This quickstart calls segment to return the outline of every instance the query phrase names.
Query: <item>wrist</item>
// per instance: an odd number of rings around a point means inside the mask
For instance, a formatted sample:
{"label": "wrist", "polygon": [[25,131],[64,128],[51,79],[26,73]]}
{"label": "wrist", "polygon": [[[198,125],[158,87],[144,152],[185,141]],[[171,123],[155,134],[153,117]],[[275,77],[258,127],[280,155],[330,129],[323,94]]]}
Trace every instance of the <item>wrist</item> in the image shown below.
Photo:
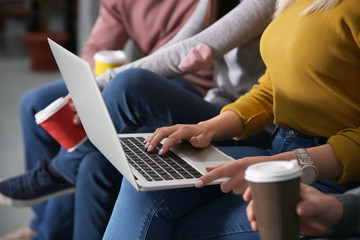
{"label": "wrist", "polygon": [[202,131],[208,138],[214,140],[212,139],[216,138],[217,132],[216,125],[212,124],[211,121],[202,121],[197,124],[202,130]]}
{"label": "wrist", "polygon": [[313,161],[307,150],[304,148],[299,148],[293,150],[296,155],[296,160],[297,158],[301,171],[302,169],[301,182],[302,182],[308,185],[310,185],[314,183],[318,178],[318,170]]}
{"label": "wrist", "polygon": [[296,159],[296,156],[295,152],[291,151],[287,152],[285,152],[274,155],[271,156],[271,157],[273,161],[282,160],[291,160]]}

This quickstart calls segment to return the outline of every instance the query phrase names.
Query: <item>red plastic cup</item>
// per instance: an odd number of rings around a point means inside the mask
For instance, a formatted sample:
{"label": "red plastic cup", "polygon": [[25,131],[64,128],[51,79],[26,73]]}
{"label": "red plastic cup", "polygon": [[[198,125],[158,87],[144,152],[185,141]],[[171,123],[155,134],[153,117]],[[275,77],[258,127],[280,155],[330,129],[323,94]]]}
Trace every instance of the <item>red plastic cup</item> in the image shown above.
{"label": "red plastic cup", "polygon": [[63,97],[60,97],[42,110],[35,114],[35,122],[39,125],[44,129],[63,147],[69,152],[73,151],[87,139],[86,133],[82,125],[74,125],[73,120],[75,114],[70,107],[67,100]]}

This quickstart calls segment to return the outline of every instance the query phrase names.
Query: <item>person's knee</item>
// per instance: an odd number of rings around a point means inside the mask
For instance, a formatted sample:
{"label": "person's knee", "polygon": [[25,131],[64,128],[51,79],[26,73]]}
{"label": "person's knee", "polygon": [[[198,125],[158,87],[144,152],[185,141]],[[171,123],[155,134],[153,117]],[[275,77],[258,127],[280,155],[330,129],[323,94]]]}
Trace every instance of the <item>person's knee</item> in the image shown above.
{"label": "person's knee", "polygon": [[119,181],[118,185],[120,185],[121,174],[117,171],[109,161],[99,152],[94,152],[86,155],[81,162],[78,170],[77,179],[77,186],[80,185],[91,186],[98,185],[104,187],[108,186],[109,187],[113,186],[113,182]]}
{"label": "person's knee", "polygon": [[67,90],[63,81],[55,81],[37,87],[29,90],[23,94],[23,95],[20,100],[20,107],[21,111],[25,111],[30,109],[35,111],[39,111],[45,107],[58,97],[64,96],[67,92]]}
{"label": "person's knee", "polygon": [[87,154],[82,160],[78,170],[78,178],[82,179],[84,177],[93,177],[100,174],[103,167],[106,164],[100,152],[96,152],[88,154]]}
{"label": "person's knee", "polygon": [[106,86],[103,91],[104,97],[114,96],[118,96],[124,94],[131,94],[135,92],[138,94],[142,91],[148,91],[154,83],[154,79],[156,76],[156,74],[150,71],[143,69],[137,68],[133,68],[122,72],[114,77]]}
{"label": "person's knee", "polygon": [[40,91],[36,88],[28,91],[23,94],[20,101],[20,106],[22,110],[34,108],[32,107],[39,105],[41,102],[42,101]]}

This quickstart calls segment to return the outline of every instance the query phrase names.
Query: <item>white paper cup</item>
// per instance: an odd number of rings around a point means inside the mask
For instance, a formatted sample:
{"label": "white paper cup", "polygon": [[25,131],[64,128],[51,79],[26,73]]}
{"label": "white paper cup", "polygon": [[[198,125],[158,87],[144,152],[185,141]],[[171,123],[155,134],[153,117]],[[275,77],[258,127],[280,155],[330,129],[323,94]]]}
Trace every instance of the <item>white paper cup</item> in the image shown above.
{"label": "white paper cup", "polygon": [[259,229],[260,239],[263,240],[292,240],[299,239],[299,218],[294,208],[300,199],[299,193],[300,189],[300,181],[301,171],[297,160],[292,160],[290,161],[277,161],[260,163],[249,166],[245,173],[245,178],[249,183],[251,189],[251,193],[254,204],[255,213]]}

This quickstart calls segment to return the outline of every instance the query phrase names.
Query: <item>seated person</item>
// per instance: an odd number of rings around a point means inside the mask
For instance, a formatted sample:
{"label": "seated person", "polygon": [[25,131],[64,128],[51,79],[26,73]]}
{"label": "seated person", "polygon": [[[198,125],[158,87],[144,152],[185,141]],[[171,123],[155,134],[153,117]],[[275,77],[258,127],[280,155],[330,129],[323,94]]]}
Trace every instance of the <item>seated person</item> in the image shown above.
{"label": "seated person", "polygon": [[[270,17],[273,11],[274,1],[255,2],[246,0],[223,18],[205,30],[192,37],[162,49],[149,56],[135,62],[113,70],[97,78],[103,90],[103,95],[118,132],[151,131],[160,126],[173,124],[179,122],[196,122],[216,115],[220,110],[224,102],[230,102],[235,98],[249,90],[256,80],[264,71],[265,67],[259,55],[258,46],[261,33],[270,21]],[[91,238],[98,239],[104,231],[120,186],[121,175],[111,165],[91,144],[86,143],[70,154],[63,149],[53,158],[50,164],[41,165],[28,173],[15,179],[28,178],[38,173],[48,180],[45,186],[36,184],[35,178],[32,187],[32,202],[39,202],[49,198],[53,194],[65,189],[72,188],[76,185],[74,239],[83,238],[86,233]],[[208,66],[214,61],[219,62],[216,79],[219,87],[213,89],[212,94],[202,98],[174,84],[166,79],[158,79],[155,74],[145,70],[137,69],[124,70],[134,67],[148,68],[155,72],[172,78],[196,70],[202,66],[192,69],[193,63],[187,64],[186,59],[187,53],[197,51],[200,43],[212,47],[207,59],[198,61],[203,65]],[[52,211],[45,211],[52,217],[57,206],[61,205],[60,198],[50,200]],[[191,17],[191,24],[186,24],[192,29],[201,23],[193,24],[192,20],[203,22],[203,16],[199,19]],[[15,188],[11,180],[0,183],[0,188],[3,186]],[[238,21],[249,21],[239,28]],[[263,138],[267,142],[266,137],[257,139],[256,143],[260,145]],[[44,188],[51,190],[45,196],[42,192]],[[229,38],[219,39],[218,35],[224,36],[229,34]],[[112,75],[119,73],[104,87]],[[190,120],[185,113],[192,112]],[[223,55],[234,48],[231,52],[222,59]],[[192,92],[201,91],[194,87]],[[229,68],[236,69],[229,74]],[[239,64],[231,64],[237,60]]]}
{"label": "seated person", "polygon": [[[277,126],[271,138],[273,146],[267,150],[252,147],[236,146],[224,147],[220,149],[237,160],[230,163],[208,168],[208,173],[199,178],[195,188],[188,188],[146,192],[136,191],[127,180],[123,179],[119,195],[103,239],[112,239],[124,236],[129,239],[259,239],[258,233],[252,230],[246,215],[247,204],[241,197],[248,185],[243,176],[247,167],[253,164],[267,161],[299,159],[300,166],[304,159],[309,159],[309,166],[317,169],[318,175],[309,176],[308,183],[322,192],[340,194],[359,186],[360,182],[359,168],[360,140],[360,96],[358,92],[360,85],[360,29],[357,24],[360,20],[360,6],[356,0],[326,0],[320,1],[308,0],[294,1],[282,0],[277,2],[278,6],[275,18],[264,31],[260,44],[261,53],[267,69],[253,88],[233,103],[226,105],[218,116],[195,124],[178,124],[157,129],[144,145],[151,152],[164,139],[159,154],[165,154],[177,141],[187,141],[195,147],[200,148],[207,146],[214,140],[233,138],[242,139],[259,131],[273,121]],[[220,185],[208,185],[214,181],[226,177]],[[302,156],[297,156],[296,149],[302,149]]]}

